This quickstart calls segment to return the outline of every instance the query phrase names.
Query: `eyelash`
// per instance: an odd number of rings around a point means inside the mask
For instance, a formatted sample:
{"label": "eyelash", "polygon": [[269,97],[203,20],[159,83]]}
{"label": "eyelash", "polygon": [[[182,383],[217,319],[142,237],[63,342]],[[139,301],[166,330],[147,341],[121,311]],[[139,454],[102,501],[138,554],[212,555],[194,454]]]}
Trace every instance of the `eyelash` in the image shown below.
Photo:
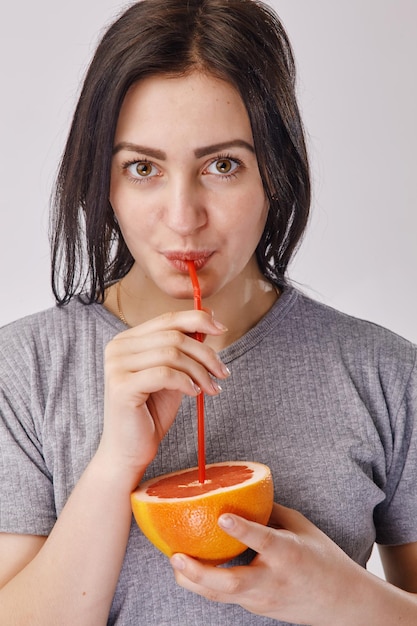
{"label": "eyelash", "polygon": [[238,172],[242,168],[243,164],[241,160],[226,153],[227,154],[222,154],[218,155],[210,161],[209,166],[217,162],[217,161],[228,160],[236,164],[237,166],[235,170],[229,173],[223,174],[218,173],[221,179],[226,181],[236,177]]}
{"label": "eyelash", "polygon": [[[239,159],[228,154],[221,154],[214,157],[205,168],[205,170],[218,161],[229,160],[238,166],[232,172],[224,174],[219,174],[219,178],[224,181],[226,181],[236,177],[237,173],[243,166],[243,162]],[[132,159],[122,163],[122,169],[125,173],[130,166],[140,163],[150,164],[155,167],[152,162],[145,158],[146,159]],[[155,176],[136,178],[128,174],[129,178],[134,184],[141,184],[150,182]]]}
{"label": "eyelash", "polygon": [[127,173],[130,181],[135,184],[142,184],[150,182],[155,177],[150,177],[136,178],[128,173],[128,168],[132,165],[136,164],[141,163],[149,164],[153,166],[152,162],[147,159],[132,159],[122,163],[122,170]]}

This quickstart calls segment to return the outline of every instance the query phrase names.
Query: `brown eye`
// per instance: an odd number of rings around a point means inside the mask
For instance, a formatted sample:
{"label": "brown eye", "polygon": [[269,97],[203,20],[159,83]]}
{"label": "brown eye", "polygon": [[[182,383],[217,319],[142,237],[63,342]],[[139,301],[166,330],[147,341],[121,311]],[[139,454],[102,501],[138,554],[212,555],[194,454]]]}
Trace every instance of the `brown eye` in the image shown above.
{"label": "brown eye", "polygon": [[134,161],[136,162],[127,163],[122,167],[127,170],[131,178],[135,179],[137,182],[141,179],[151,179],[155,177],[160,175],[159,169],[152,163],[148,161]]}
{"label": "brown eye", "polygon": [[211,161],[204,173],[218,176],[221,181],[221,179],[228,180],[232,176],[236,174],[243,165],[241,161],[235,158],[227,157],[219,157]]}
{"label": "brown eye", "polygon": [[152,173],[153,167],[151,163],[145,162],[140,162],[136,164],[136,172],[139,176],[144,177],[148,176]]}
{"label": "brown eye", "polygon": [[232,164],[230,160],[228,159],[221,159],[216,162],[216,168],[218,172],[222,174],[226,174],[230,172],[232,168]]}

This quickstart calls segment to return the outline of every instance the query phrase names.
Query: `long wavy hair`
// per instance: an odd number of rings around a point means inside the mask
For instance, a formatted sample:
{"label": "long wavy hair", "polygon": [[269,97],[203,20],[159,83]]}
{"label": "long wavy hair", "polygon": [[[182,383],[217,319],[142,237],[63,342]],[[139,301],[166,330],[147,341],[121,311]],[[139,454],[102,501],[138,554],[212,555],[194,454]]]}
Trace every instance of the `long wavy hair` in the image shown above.
{"label": "long wavy hair", "polygon": [[278,17],[270,7],[257,0],[142,0],[129,8],[110,26],[99,44],[85,78],[58,173],[52,206],[51,231],[52,263],[52,287],[57,303],[66,304],[74,295],[83,293],[87,302],[102,301],[107,283],[123,278],[132,266],[133,259],[124,241],[109,201],[110,178],[113,143],[119,112],[126,93],[132,84],[152,75],[184,75],[194,70],[204,71],[227,81],[237,89],[248,111],[261,178],[270,207],[265,228],[256,250],[258,263],[264,275],[278,286],[285,286],[287,266],[300,241],[308,219],[310,203],[310,184],[309,167],[303,127],[295,94],[295,64],[290,42]]}

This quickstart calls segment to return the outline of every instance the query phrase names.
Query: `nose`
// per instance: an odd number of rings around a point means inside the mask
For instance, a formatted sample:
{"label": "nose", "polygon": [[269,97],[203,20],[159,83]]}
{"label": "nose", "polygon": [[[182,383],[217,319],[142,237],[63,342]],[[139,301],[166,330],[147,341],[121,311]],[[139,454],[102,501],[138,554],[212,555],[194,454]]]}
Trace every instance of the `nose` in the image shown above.
{"label": "nose", "polygon": [[205,204],[204,192],[200,185],[195,181],[186,176],[179,176],[171,180],[166,189],[165,208],[165,218],[167,226],[173,231],[182,236],[192,235],[206,225],[208,216]]}

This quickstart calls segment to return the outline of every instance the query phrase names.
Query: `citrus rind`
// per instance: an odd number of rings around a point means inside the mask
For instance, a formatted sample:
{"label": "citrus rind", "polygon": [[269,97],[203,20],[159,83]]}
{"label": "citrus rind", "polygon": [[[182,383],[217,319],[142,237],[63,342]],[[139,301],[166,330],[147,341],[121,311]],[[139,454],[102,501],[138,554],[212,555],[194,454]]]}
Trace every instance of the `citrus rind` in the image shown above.
{"label": "citrus rind", "polygon": [[[270,470],[267,466],[260,463],[241,461],[210,464],[206,466],[206,477],[212,472],[223,475],[235,468],[239,474],[247,467],[250,477],[230,486],[216,487],[209,491],[187,496],[159,497],[151,494],[157,483],[166,484],[167,478],[173,484],[181,483],[181,475],[185,480],[185,484],[189,487],[195,484],[197,491],[203,491],[205,487],[196,481],[187,481],[187,474],[196,473],[197,468],[175,472],[146,481],[132,493],[131,499],[133,514],[138,525],[144,534],[160,551],[169,556],[177,552],[182,552],[205,562],[215,564],[224,563],[246,550],[247,546],[231,537],[217,525],[217,520],[222,513],[234,513],[247,519],[262,524],[267,524],[271,513],[273,501],[273,484]],[[167,490],[174,492],[175,488]]]}

